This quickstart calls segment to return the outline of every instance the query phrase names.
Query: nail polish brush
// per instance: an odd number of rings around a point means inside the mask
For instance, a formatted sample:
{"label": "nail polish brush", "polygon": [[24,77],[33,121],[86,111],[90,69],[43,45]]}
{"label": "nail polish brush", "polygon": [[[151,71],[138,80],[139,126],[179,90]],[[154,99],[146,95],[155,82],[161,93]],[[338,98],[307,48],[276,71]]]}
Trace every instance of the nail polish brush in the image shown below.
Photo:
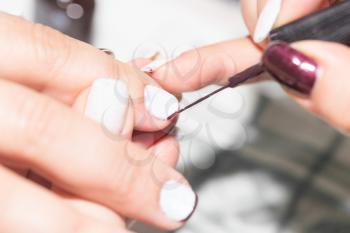
{"label": "nail polish brush", "polygon": [[[337,3],[332,6],[283,26],[275,29],[269,33],[269,40],[270,44],[277,42],[291,43],[293,42],[305,40],[318,40],[335,42],[350,46],[350,0],[344,0]],[[270,73],[273,78],[284,86],[295,88],[293,89],[299,88],[299,91],[305,94],[310,94],[303,90],[302,84],[298,87],[286,80],[277,79],[266,67],[264,63],[264,57],[261,62],[262,63],[257,64],[230,78],[228,84],[203,97],[192,103],[168,117],[170,119],[189,109],[216,94],[228,88],[233,88],[257,77],[265,72]],[[308,79],[304,85],[308,85]]]}

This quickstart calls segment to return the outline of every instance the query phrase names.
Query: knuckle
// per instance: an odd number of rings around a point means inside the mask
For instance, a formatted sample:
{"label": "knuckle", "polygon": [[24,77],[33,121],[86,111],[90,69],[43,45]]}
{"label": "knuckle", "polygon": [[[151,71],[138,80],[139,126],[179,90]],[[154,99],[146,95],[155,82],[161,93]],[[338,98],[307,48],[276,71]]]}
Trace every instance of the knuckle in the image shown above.
{"label": "knuckle", "polygon": [[[143,183],[147,176],[146,176],[145,172],[147,169],[147,165],[138,165],[134,164],[127,159],[125,153],[128,153],[124,151],[116,160],[106,169],[103,175],[103,181],[105,188],[107,192],[112,194],[112,196],[118,197],[118,202],[122,203],[133,200],[133,195],[140,192],[137,191],[139,187],[137,186],[142,183]],[[125,145],[126,146],[132,142],[126,142]]]}
{"label": "knuckle", "polygon": [[21,133],[22,131],[25,136],[24,139],[24,146],[21,148],[25,148],[25,154],[29,156],[33,156],[39,154],[43,146],[50,145],[54,141],[56,137],[55,122],[54,122],[58,113],[56,111],[49,100],[50,99],[32,98],[30,100],[27,98],[22,98],[17,101],[17,115],[19,119]]}
{"label": "knuckle", "polygon": [[32,40],[32,47],[34,54],[34,59],[40,64],[44,64],[47,70],[46,74],[49,76],[57,76],[62,67],[66,64],[69,58],[71,53],[72,41],[68,39],[65,35],[59,32],[54,30],[47,26],[40,24],[33,24],[30,31]]}
{"label": "knuckle", "polygon": [[[134,179],[137,178],[133,170],[135,169],[129,169],[129,167],[124,165],[118,165],[119,169],[109,174],[111,176],[106,180],[110,180],[107,184],[106,182],[106,187],[109,193],[112,193],[117,196],[124,201],[133,191],[134,187],[133,188]],[[110,179],[113,178],[115,179]]]}

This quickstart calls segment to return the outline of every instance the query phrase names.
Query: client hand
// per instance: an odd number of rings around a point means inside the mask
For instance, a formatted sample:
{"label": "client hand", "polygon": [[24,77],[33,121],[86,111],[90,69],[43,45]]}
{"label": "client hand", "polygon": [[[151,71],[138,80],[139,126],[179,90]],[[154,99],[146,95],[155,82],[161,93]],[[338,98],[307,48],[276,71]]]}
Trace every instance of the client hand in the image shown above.
{"label": "client hand", "polygon": [[[196,196],[182,175],[171,167],[178,156],[177,144],[172,139],[167,137],[155,144],[149,142],[148,148],[139,146],[130,140],[134,129],[146,132],[154,132],[168,127],[171,122],[163,120],[169,105],[173,106],[170,111],[178,106],[175,97],[161,89],[144,74],[88,45],[65,36],[44,26],[33,24],[23,19],[0,13],[0,49],[2,56],[0,63],[0,129],[2,133],[0,141],[0,160],[4,166],[0,166],[0,182],[2,186],[0,194],[0,231],[9,233],[40,232],[107,232],[125,232],[124,218],[136,219],[166,229],[174,229],[180,227],[193,211],[196,203]],[[42,180],[50,181],[52,190],[46,189],[19,175],[26,176],[29,169],[31,179],[43,184]]]}
{"label": "client hand", "polygon": [[[250,37],[224,42],[187,52],[170,63],[154,70],[151,76],[169,90],[176,92],[191,91],[212,83],[225,84],[231,76],[259,62],[267,43],[262,41],[273,27],[280,26],[325,7],[329,7],[334,1],[318,0],[299,1],[289,0],[247,0],[241,2],[244,19],[251,35],[254,35],[254,40],[261,43],[256,45]],[[311,79],[310,85],[306,86],[306,90],[310,95],[302,97],[294,92],[288,93],[304,107],[343,131],[350,133],[350,120],[344,116],[350,113],[349,103],[350,99],[350,80],[348,76],[348,68],[350,64],[350,49],[343,45],[328,42],[312,41],[304,41],[289,45],[283,44],[275,44],[266,51],[266,58],[270,58],[270,65],[274,67],[273,74],[277,76],[282,75],[296,83]],[[285,70],[287,63],[294,64],[291,69]],[[299,65],[292,63],[295,58],[301,61]]]}

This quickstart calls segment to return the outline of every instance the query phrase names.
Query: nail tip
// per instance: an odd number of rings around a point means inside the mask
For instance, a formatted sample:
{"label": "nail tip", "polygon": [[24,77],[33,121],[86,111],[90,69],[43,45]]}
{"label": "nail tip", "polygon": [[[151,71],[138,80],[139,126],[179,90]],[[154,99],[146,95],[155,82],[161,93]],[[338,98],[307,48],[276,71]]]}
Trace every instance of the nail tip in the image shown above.
{"label": "nail tip", "polygon": [[178,183],[179,182],[172,180],[174,181],[169,181],[164,184],[161,190],[160,205],[162,210],[167,217],[172,220],[180,223],[185,222],[192,216],[197,206],[198,202],[198,196],[192,189],[192,188],[186,185]]}
{"label": "nail tip", "polygon": [[258,36],[257,34],[254,35],[253,40],[255,43],[260,43],[264,41],[267,37],[268,36],[261,36],[259,32]]}
{"label": "nail tip", "polygon": [[168,117],[178,111],[179,107],[179,103],[175,96],[168,92],[158,87],[151,85],[147,85],[144,90],[145,94],[144,93],[145,99],[145,106],[149,113],[154,117],[160,120],[165,121],[166,121]]}
{"label": "nail tip", "polygon": [[186,218],[179,222],[185,223],[189,221],[191,219],[195,212],[198,206],[199,201],[199,197],[197,193],[195,193],[195,203],[192,211]]}

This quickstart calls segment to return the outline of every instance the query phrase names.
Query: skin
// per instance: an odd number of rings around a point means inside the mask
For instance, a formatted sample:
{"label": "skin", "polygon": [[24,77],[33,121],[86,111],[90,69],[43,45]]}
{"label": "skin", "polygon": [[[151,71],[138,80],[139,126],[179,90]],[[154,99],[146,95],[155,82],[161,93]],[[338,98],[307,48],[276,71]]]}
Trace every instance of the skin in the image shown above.
{"label": "skin", "polygon": [[[0,226],[1,232],[15,233],[30,232],[77,232],[81,233],[96,232],[106,233],[113,232],[127,232],[123,219],[136,219],[169,230],[179,228],[183,223],[173,222],[164,215],[159,206],[159,193],[162,184],[169,180],[176,180],[183,183],[188,183],[174,168],[178,154],[178,145],[174,138],[168,136],[164,130],[170,127],[173,122],[154,119],[146,110],[143,104],[143,87],[150,83],[158,85],[144,74],[131,66],[117,61],[92,46],[65,36],[58,32],[46,27],[28,22],[20,18],[0,13],[0,50],[3,58],[0,64],[0,119],[0,138],[0,182],[2,186],[0,194],[0,207],[1,213]],[[130,94],[130,103],[125,126],[121,135],[113,136],[102,130],[98,124],[84,117],[83,113],[89,89],[94,80],[102,77],[119,78],[127,81]],[[131,137],[135,131],[152,138],[146,142]],[[25,179],[30,169],[31,180]],[[50,190],[41,186],[49,183]]]}
{"label": "skin", "polygon": [[[174,92],[180,92],[198,89],[209,84],[225,84],[228,78],[237,73],[259,62],[261,58],[262,53],[266,47],[266,41],[256,46],[249,37],[228,41],[200,48],[194,51],[187,52],[170,63],[161,67],[151,75],[152,77],[160,83],[165,88]],[[310,96],[306,98],[287,91],[290,96],[305,108],[331,124],[340,130],[346,133],[350,133],[350,123],[349,119],[343,116],[350,112],[349,104],[350,96],[349,92],[350,82],[346,75],[350,61],[350,49],[345,46],[329,42],[311,41],[304,41],[292,44],[293,47],[302,52],[317,62],[321,70],[319,78]],[[335,1],[313,0],[298,1],[292,0],[283,0],[282,9],[275,26],[276,27],[280,26],[323,8],[331,5]],[[243,17],[251,35],[253,35],[258,17],[267,0],[246,0],[241,2]],[[178,70],[181,70],[182,74],[190,74],[186,76],[180,75]],[[197,69],[192,70],[196,64]]]}
{"label": "skin", "polygon": [[[116,61],[91,46],[66,37],[50,29],[23,21],[22,19],[0,13],[0,34],[5,36],[1,37],[0,50],[4,58],[0,65],[0,86],[1,122],[0,159],[5,166],[0,167],[0,181],[2,188],[0,195],[0,207],[2,214],[0,225],[2,231],[11,233],[36,232],[126,232],[124,218],[137,219],[167,229],[174,229],[182,225],[168,220],[161,212],[158,205],[159,183],[155,182],[149,171],[156,175],[158,181],[163,182],[171,178],[186,182],[183,177],[171,168],[175,163],[178,152],[177,145],[170,137],[157,138],[158,143],[143,139],[132,143],[131,133],[135,129],[146,135],[159,135],[149,133],[166,128],[172,122],[160,122],[150,116],[144,108],[142,98],[144,85],[151,81],[136,69]],[[179,93],[197,89],[211,83],[225,84],[227,78],[259,61],[265,44],[254,45],[248,37],[237,40],[229,41],[185,53],[172,63],[157,70],[152,76],[160,85],[168,90]],[[331,43],[307,41],[292,45],[316,60],[322,69],[322,76],[318,81],[310,98],[293,97],[307,109],[315,113],[346,132],[350,132],[350,121],[343,116],[350,111],[348,104],[350,97],[348,90],[349,81],[345,74],[350,56],[350,52],[347,47]],[[122,137],[106,137],[99,126],[83,117],[82,113],[90,85],[96,79],[102,77],[124,78],[128,81],[132,104],[129,111],[128,118]],[[293,7],[297,1],[285,0],[281,14],[275,26],[281,25],[328,5],[328,1],[303,1],[303,8]],[[254,29],[259,12],[263,4],[253,1],[242,1],[243,16],[251,33]],[[49,190],[21,177],[28,168],[51,182],[53,189]],[[153,161],[140,166],[131,165],[130,161],[141,161]],[[137,119],[133,116],[141,116],[143,120]],[[120,151],[129,151],[125,155]]]}

